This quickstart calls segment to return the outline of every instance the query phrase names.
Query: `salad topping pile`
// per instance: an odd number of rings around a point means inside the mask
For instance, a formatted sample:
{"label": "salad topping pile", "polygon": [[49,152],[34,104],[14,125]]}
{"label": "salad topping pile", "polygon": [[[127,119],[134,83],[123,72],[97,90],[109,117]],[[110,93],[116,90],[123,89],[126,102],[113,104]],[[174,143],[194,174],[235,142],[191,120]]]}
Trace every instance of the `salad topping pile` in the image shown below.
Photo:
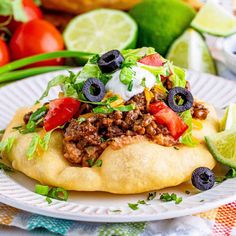
{"label": "salad topping pile", "polygon": [[46,103],[34,112],[27,113],[24,118],[25,126],[18,128],[21,133],[35,132],[38,127],[44,127],[45,131],[49,133],[58,128],[63,130],[64,157],[73,164],[81,166],[93,166],[106,147],[111,144],[114,148],[118,148],[135,140],[145,138],[162,146],[172,146],[181,144],[193,146],[198,143],[196,139],[192,137],[192,125],[193,119],[206,119],[208,112],[204,105],[194,100],[186,82],[184,70],[174,66],[168,61],[163,58],[151,48],[143,48],[139,49],[122,51],[112,50],[100,56],[96,55],[92,57],[78,74],[70,72],[69,76],[60,75],[50,81],[45,92],[40,99],[45,98],[52,87],[60,85],[62,89],[59,98]]}

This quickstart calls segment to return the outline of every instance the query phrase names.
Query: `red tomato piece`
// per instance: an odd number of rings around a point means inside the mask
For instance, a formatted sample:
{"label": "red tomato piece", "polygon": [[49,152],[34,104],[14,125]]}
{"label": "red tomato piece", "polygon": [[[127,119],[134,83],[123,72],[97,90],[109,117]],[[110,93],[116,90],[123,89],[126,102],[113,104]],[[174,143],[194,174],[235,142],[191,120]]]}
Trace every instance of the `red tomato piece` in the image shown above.
{"label": "red tomato piece", "polygon": [[153,103],[149,105],[149,109],[150,113],[154,115],[155,114],[161,110],[167,107],[167,106],[164,102],[160,101]]}
{"label": "red tomato piece", "polygon": [[147,56],[144,57],[137,62],[139,62],[146,65],[153,66],[163,66],[163,62],[161,57],[160,54],[156,53],[155,54],[151,54]]}
{"label": "red tomato piece", "polygon": [[0,66],[2,66],[6,64],[10,61],[9,51],[7,46],[4,40],[0,38]]}
{"label": "red tomato piece", "polygon": [[155,121],[159,124],[166,126],[170,132],[170,133],[173,137],[173,138],[177,140],[188,128],[188,125],[184,123],[182,119],[171,109],[168,107],[167,107],[165,103],[161,101],[149,105],[151,106],[150,107],[150,112],[154,115],[155,119]]}
{"label": "red tomato piece", "polygon": [[[34,55],[43,53],[56,51],[64,49],[64,45],[62,36],[58,30],[54,26],[48,22],[43,20],[36,19],[23,24],[16,30],[12,37],[9,45],[12,58],[14,60]],[[58,59],[48,60],[32,64],[30,67],[37,66],[56,65],[60,65],[63,63],[63,59],[59,58]]]}
{"label": "red tomato piece", "polygon": [[46,131],[49,131],[53,129],[63,125],[67,122],[71,120],[73,117],[78,111],[80,107],[80,102],[74,98],[66,97],[65,98],[61,98],[57,99],[54,100],[49,103],[49,110],[44,120],[44,127]]}

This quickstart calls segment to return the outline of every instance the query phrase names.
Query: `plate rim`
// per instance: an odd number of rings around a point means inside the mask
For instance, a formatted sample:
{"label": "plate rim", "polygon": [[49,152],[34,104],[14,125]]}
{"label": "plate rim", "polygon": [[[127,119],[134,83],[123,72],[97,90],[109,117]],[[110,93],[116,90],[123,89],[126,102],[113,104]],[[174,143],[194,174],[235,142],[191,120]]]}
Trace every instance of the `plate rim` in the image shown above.
{"label": "plate rim", "polygon": [[[236,200],[236,189],[234,195],[230,196],[210,202],[201,203],[197,206],[192,207],[183,209],[176,207],[176,209],[171,211],[161,212],[160,211],[160,215],[151,213],[140,212],[140,214],[108,214],[104,215],[76,214],[77,213],[72,214],[70,213],[66,214],[63,211],[53,210],[53,208],[47,207],[40,207],[35,205],[24,203],[18,200],[10,198],[6,196],[0,191],[0,202],[19,209],[29,212],[62,219],[91,222],[134,222],[151,221],[160,220],[184,216],[186,215],[195,214],[215,208],[228,203],[232,201]],[[61,70],[63,71],[52,72],[30,77],[5,86],[0,88],[0,93],[5,90],[15,87],[16,84],[20,84],[25,81],[32,81],[41,79],[43,75],[44,76],[55,75],[59,73],[65,73],[69,70]],[[226,80],[221,77],[203,73],[188,70],[188,76],[195,75],[200,77],[203,76],[209,76],[215,79],[220,80],[225,82]],[[11,178],[8,174],[3,171],[0,171],[0,176],[4,174],[6,178]],[[236,82],[227,79],[227,83],[231,84],[236,87]],[[32,193],[45,202],[45,197],[44,197],[32,192]],[[79,71],[80,67],[72,69],[70,70],[75,72]],[[23,186],[17,183],[14,183],[25,189],[30,192],[31,192]],[[53,202],[60,204],[61,202],[54,199]],[[226,180],[223,184],[228,183],[233,180]],[[174,204],[172,203],[163,203],[166,204]],[[236,183],[236,179],[234,182]],[[135,212],[138,213],[138,211]]]}

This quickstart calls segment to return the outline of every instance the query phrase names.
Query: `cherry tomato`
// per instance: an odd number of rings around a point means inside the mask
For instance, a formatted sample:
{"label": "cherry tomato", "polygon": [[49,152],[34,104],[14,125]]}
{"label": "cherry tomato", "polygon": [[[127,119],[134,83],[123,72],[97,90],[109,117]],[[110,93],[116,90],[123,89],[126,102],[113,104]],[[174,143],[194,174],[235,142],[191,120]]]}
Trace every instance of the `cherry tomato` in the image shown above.
{"label": "cherry tomato", "polygon": [[[27,17],[27,21],[30,21],[36,19],[42,19],[43,17],[43,15],[39,7],[35,4],[33,0],[23,0],[22,3],[23,7],[23,11],[24,11]],[[20,22],[19,22],[13,19],[12,19],[8,25],[9,26],[7,26],[10,31],[13,32],[24,23]],[[5,22],[10,17],[8,16],[1,16],[0,18],[0,22]]]}
{"label": "cherry tomato", "polygon": [[163,65],[163,61],[161,57],[158,53],[154,53],[156,54],[151,54],[147,56],[146,56],[139,60],[140,63],[151,66],[161,66]]}
{"label": "cherry tomato", "polygon": [[4,40],[0,38],[0,66],[2,66],[6,64],[10,61],[9,52],[8,48]]}
{"label": "cherry tomato", "polygon": [[[63,39],[60,33],[53,25],[46,21],[42,20],[36,19],[23,24],[16,30],[11,39],[9,45],[12,59],[16,60],[22,58],[38,54],[55,51],[63,50],[64,46]],[[37,63],[32,64],[31,66],[59,65],[63,64],[63,59],[59,58],[57,59],[49,60]]]}
{"label": "cherry tomato", "polygon": [[54,100],[49,103],[49,110],[44,120],[44,127],[46,131],[49,131],[53,129],[63,125],[67,122],[71,120],[73,117],[78,111],[80,107],[80,102],[74,98],[66,97],[65,98],[61,98],[57,99]]}
{"label": "cherry tomato", "polygon": [[182,119],[171,109],[168,107],[167,107],[165,103],[161,101],[158,101],[158,102],[151,104],[150,105],[150,112],[154,115],[156,123],[163,125],[167,127],[170,133],[173,137],[173,138],[177,140],[188,128],[188,125],[184,123]]}

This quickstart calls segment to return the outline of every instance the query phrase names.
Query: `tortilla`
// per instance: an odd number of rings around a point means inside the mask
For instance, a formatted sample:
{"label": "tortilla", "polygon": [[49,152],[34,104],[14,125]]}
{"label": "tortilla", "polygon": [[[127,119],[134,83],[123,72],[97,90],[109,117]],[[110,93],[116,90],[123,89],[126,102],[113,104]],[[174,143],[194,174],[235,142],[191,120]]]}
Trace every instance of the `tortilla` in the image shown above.
{"label": "tortilla", "polygon": [[115,149],[110,146],[104,150],[100,158],[103,162],[102,166],[89,168],[72,166],[63,156],[63,145],[62,141],[63,137],[61,131],[54,131],[47,151],[40,153],[31,160],[27,160],[26,153],[27,149],[33,134],[19,134],[19,132],[11,128],[23,124],[23,116],[30,110],[22,109],[18,111],[4,134],[3,140],[11,136],[17,137],[9,154],[3,152],[3,157],[5,161],[10,161],[13,168],[36,180],[46,185],[62,187],[68,190],[87,191],[102,191],[121,194],[132,194],[161,189],[167,187],[175,186],[189,180],[194,169],[203,166],[212,169],[217,164],[205,145],[204,136],[216,133],[218,128],[218,121],[213,107],[208,106],[210,113],[205,121],[202,121],[204,127],[200,130],[194,130],[193,135],[200,140],[200,144],[193,148],[178,144],[178,148],[161,146],[147,140],[137,140],[131,144],[126,145],[119,149]]}

